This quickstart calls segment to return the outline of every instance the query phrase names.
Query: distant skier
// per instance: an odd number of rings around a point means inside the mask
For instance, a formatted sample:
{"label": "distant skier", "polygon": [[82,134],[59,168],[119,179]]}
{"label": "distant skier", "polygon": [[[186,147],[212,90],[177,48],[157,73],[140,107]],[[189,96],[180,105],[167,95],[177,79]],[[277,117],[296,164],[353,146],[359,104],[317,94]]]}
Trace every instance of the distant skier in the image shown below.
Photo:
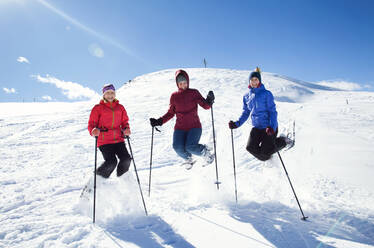
{"label": "distant skier", "polygon": [[214,154],[211,153],[207,146],[199,143],[202,132],[202,127],[198,115],[198,104],[205,109],[210,109],[215,99],[213,92],[209,91],[206,99],[203,98],[198,90],[189,88],[189,75],[183,70],[179,70],[175,72],[176,83],[179,91],[173,93],[170,98],[170,103],[168,112],[160,118],[156,119],[154,118],[150,118],[150,123],[152,127],[161,126],[176,115],[176,123],[174,128],[173,141],[173,148],[177,154],[185,160],[184,164],[187,169],[191,169],[195,161],[192,159],[192,154],[200,156],[203,156],[207,164],[211,164],[214,160]]}
{"label": "distant skier", "polygon": [[262,161],[265,161],[269,159],[273,153],[285,147],[290,141],[287,137],[276,137],[278,132],[278,127],[276,106],[274,102],[274,98],[271,92],[265,88],[261,80],[261,75],[260,70],[257,66],[256,70],[251,73],[249,79],[249,92],[244,95],[243,100],[243,111],[238,121],[235,122],[231,120],[229,123],[229,128],[234,129],[240,127],[250,116],[252,121],[252,129],[245,149],[258,159]]}
{"label": "distant skier", "polygon": [[[129,136],[131,133],[128,121],[129,121],[126,110],[115,97],[115,87],[111,84],[107,84],[102,88],[103,98],[100,103],[94,106],[91,112],[88,124],[88,130],[91,135],[98,137],[98,146],[105,160],[97,170],[97,174],[107,179],[115,169],[117,167],[117,176],[119,177],[128,171],[131,162],[131,158],[126,148],[124,141],[124,136]],[[119,162],[117,166],[117,156],[119,158]]]}

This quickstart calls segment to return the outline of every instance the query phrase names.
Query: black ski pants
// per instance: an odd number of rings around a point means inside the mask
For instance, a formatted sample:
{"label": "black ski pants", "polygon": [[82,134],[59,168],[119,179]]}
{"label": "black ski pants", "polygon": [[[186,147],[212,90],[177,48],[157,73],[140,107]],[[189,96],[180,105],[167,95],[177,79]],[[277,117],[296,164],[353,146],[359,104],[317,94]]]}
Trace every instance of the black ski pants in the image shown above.
{"label": "black ski pants", "polygon": [[271,156],[271,155],[277,151],[275,144],[277,145],[278,150],[282,149],[286,144],[283,138],[276,138],[278,130],[277,129],[274,135],[267,135],[266,130],[267,129],[264,129],[252,128],[249,138],[247,143],[246,150],[252,154],[253,156],[262,161],[264,161],[268,160]]}
{"label": "black ski pants", "polygon": [[[105,161],[103,162],[97,170],[97,174],[102,176],[105,178],[109,178],[109,177],[116,167],[117,166],[117,174],[118,177],[127,172],[130,166],[131,161],[131,157],[128,152],[126,146],[124,142],[119,142],[121,143],[109,144],[103,145],[99,147]],[[117,156],[119,159],[118,167],[117,165]]]}

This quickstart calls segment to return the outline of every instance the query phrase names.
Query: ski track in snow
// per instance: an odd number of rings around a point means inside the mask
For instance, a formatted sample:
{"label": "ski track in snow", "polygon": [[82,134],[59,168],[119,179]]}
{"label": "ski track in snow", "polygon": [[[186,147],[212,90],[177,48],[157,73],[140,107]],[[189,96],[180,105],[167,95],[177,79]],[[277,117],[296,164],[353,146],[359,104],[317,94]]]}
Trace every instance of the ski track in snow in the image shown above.
{"label": "ski track in snow", "polygon": [[[296,146],[281,154],[304,212],[309,218],[307,222],[300,221],[301,215],[280,161],[275,154],[268,162],[257,161],[244,149],[252,125],[247,123],[234,131],[238,197],[238,205],[235,204],[234,183],[230,131],[227,124],[230,119],[236,120],[241,115],[242,97],[247,90],[248,71],[188,68],[190,87],[198,89],[204,97],[212,89],[216,96],[214,111],[220,190],[216,189],[215,163],[203,168],[200,159],[189,172],[178,165],[182,162],[171,148],[174,119],[161,127],[161,132],[155,131],[151,193],[148,198],[148,186],[151,130],[148,118],[161,116],[167,111],[170,94],[176,90],[173,69],[156,72],[138,77],[118,90],[117,97],[127,110],[132,132],[131,143],[149,215],[145,217],[138,186],[132,165],[129,173],[120,178],[113,176],[107,181],[98,179],[96,225],[92,225],[92,202],[78,199],[82,188],[93,174],[94,152],[94,140],[90,137],[86,128],[90,111],[96,102],[56,103],[1,103],[0,118],[0,187],[0,247],[374,247],[374,184],[373,180],[374,162],[374,93],[344,91],[288,78],[270,73],[263,73],[264,86],[272,91],[276,100],[280,134],[292,131],[292,121],[296,120]],[[203,128],[201,142],[213,147],[210,110],[198,109]],[[103,161],[98,150],[98,165]]]}

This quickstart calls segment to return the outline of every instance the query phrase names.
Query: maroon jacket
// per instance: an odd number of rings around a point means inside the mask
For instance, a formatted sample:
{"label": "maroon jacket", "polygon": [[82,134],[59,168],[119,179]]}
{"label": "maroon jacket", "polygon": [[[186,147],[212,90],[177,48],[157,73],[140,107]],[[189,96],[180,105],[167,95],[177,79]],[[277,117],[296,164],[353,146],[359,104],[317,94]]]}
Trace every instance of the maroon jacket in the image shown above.
{"label": "maroon jacket", "polygon": [[205,109],[209,109],[210,105],[206,101],[201,95],[198,90],[189,88],[189,77],[187,73],[183,70],[178,70],[175,76],[176,78],[179,74],[183,74],[187,78],[188,88],[185,90],[180,89],[172,94],[170,98],[170,103],[168,111],[162,118],[164,124],[176,115],[176,123],[174,129],[177,130],[183,130],[187,131],[193,128],[202,128],[198,114],[198,104]]}

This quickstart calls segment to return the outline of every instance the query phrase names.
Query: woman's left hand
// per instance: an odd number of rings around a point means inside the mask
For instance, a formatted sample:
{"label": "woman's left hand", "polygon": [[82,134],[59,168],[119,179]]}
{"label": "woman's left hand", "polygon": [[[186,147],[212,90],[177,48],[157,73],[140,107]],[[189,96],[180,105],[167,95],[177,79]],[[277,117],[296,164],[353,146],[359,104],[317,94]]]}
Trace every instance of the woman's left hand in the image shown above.
{"label": "woman's left hand", "polygon": [[131,134],[131,132],[129,128],[127,128],[123,130],[123,134],[126,136],[130,136]]}

